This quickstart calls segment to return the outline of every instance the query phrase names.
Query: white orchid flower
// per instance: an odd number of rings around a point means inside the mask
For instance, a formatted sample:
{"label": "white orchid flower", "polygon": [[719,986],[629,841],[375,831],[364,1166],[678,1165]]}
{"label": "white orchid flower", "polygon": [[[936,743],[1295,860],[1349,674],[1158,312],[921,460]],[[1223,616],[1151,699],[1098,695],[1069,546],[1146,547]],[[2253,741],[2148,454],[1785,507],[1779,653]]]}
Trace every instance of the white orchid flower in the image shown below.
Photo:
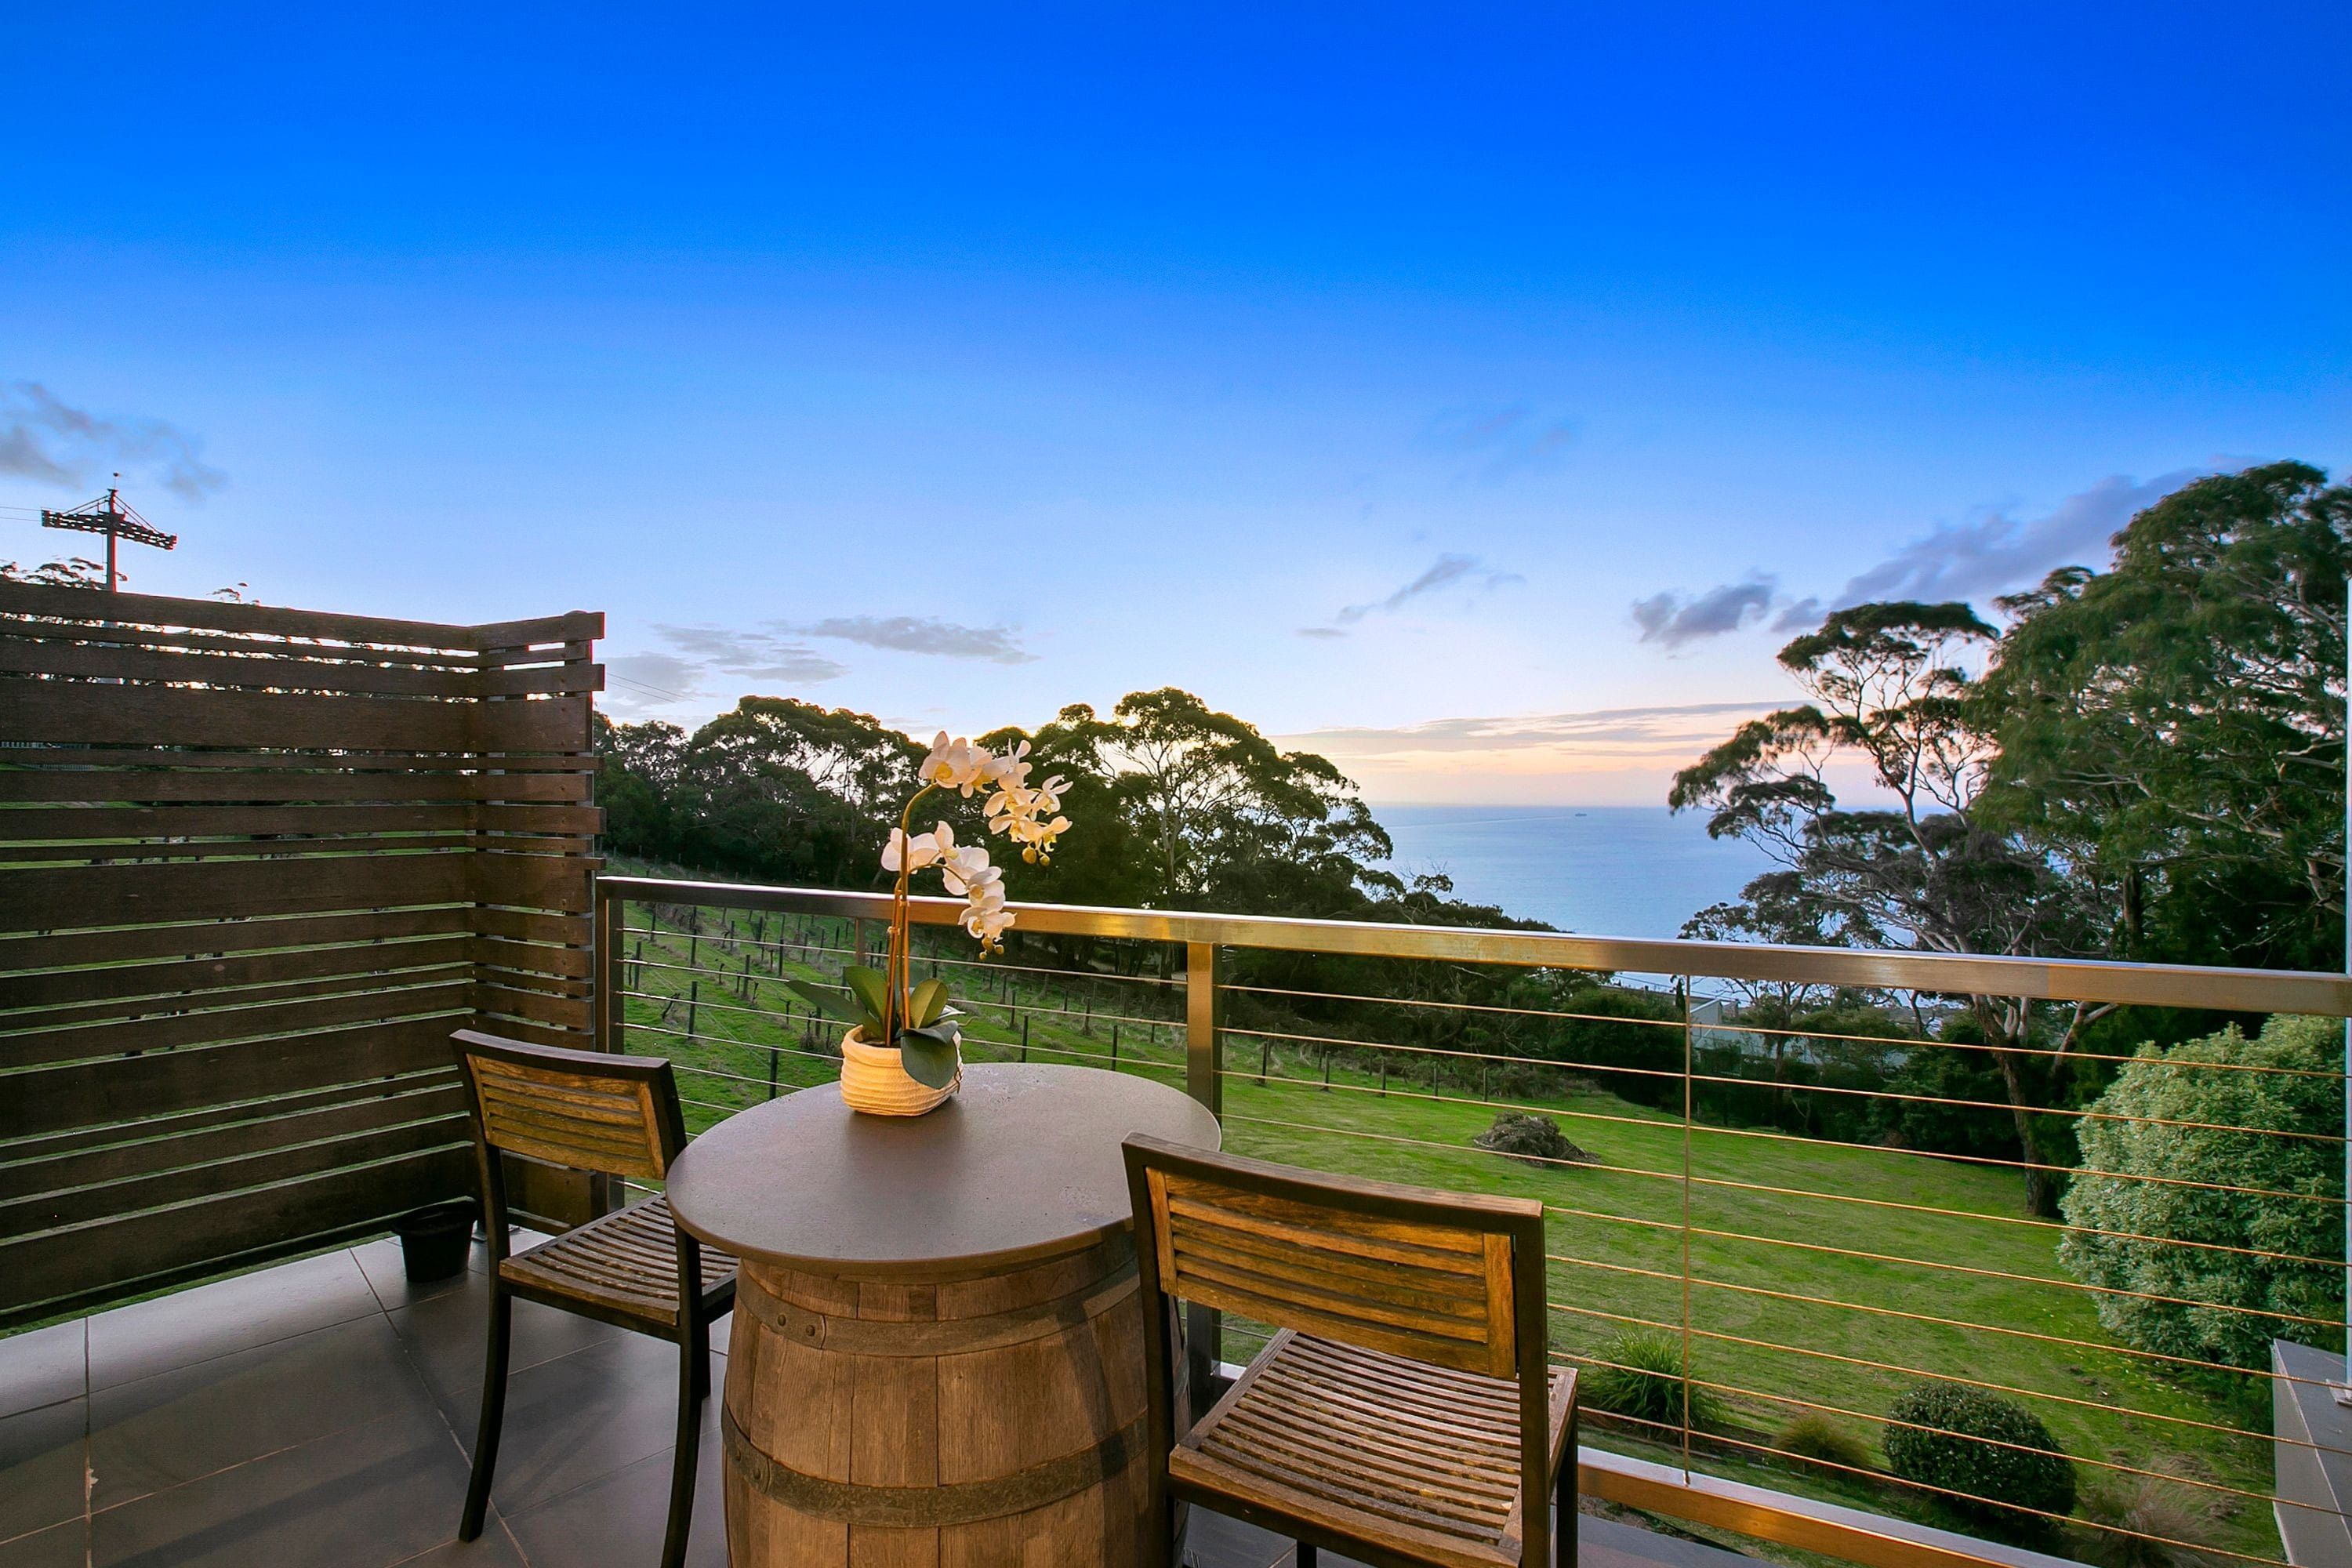
{"label": "white orchid flower", "polygon": [[969,797],[982,781],[983,771],[991,760],[989,752],[973,746],[967,738],[950,739],[944,730],[939,733],[919,770],[919,777],[923,783],[939,787],[956,789]]}
{"label": "white orchid flower", "polygon": [[950,893],[958,896],[967,896],[972,889],[988,885],[1001,879],[1001,870],[991,864],[985,848],[979,846],[969,846],[956,850],[941,861],[942,879]]}
{"label": "white orchid flower", "polygon": [[906,870],[919,870],[938,861],[941,852],[938,837],[930,832],[908,838],[902,828],[893,827],[888,844],[883,852],[881,863],[884,870],[895,873],[901,870],[903,860]]}

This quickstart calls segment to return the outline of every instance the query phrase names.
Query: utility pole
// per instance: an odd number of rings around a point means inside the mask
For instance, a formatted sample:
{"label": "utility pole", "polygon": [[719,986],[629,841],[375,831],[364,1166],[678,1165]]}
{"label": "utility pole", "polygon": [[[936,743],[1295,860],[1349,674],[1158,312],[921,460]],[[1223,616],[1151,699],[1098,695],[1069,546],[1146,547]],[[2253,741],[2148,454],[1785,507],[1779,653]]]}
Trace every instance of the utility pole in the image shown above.
{"label": "utility pole", "polygon": [[119,592],[120,574],[117,565],[118,540],[126,540],[168,551],[176,547],[177,536],[161,531],[120,500],[119,487],[110,489],[105,497],[68,510],[42,510],[41,525],[47,528],[106,535],[106,592]]}

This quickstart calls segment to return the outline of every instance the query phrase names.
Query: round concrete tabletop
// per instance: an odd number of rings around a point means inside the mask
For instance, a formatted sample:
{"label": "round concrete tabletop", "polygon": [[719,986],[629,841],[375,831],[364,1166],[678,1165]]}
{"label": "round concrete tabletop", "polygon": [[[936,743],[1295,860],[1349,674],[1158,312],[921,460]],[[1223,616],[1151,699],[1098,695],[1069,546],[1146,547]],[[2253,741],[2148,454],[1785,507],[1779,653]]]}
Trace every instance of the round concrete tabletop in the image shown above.
{"label": "round concrete tabletop", "polygon": [[992,1272],[1077,1250],[1129,1224],[1131,1214],[1120,1142],[1133,1131],[1214,1150],[1222,1138],[1216,1119],[1180,1089],[1137,1076],[1070,1066],[967,1063],[960,1092],[929,1114],[903,1118],[855,1113],[843,1105],[837,1086],[815,1087],[743,1111],[697,1137],[670,1170],[666,1188],[672,1212],[689,1233],[737,1255],[826,1274],[934,1279]]}

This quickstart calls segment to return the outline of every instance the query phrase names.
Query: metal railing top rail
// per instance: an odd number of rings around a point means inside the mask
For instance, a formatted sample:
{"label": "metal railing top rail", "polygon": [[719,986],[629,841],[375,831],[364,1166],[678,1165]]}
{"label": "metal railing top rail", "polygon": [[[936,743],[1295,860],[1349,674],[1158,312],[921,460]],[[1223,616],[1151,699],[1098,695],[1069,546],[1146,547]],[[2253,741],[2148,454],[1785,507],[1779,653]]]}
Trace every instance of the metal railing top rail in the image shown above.
{"label": "metal railing top rail", "polygon": [[[2332,973],[2147,964],[2105,960],[2019,957],[1738,943],[1024,903],[1018,905],[1019,929],[1028,931],[1379,958],[1395,958],[1916,991],[1928,994],[2352,1017],[2352,976]],[[854,919],[887,920],[892,903],[887,894],[607,875],[598,879],[599,896],[751,910],[786,910]],[[959,900],[922,896],[909,900],[912,919],[924,925],[954,925],[966,905]]]}

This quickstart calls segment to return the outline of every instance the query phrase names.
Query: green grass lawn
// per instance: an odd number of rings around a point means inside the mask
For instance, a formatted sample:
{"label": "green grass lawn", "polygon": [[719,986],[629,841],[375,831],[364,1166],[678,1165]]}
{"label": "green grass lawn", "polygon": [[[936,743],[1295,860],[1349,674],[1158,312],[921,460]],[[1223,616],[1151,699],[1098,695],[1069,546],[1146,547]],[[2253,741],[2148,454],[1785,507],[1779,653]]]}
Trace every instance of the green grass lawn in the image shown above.
{"label": "green grass lawn", "polygon": [[[1883,1149],[1851,1148],[1685,1122],[1590,1089],[1515,1102],[1551,1113],[1596,1165],[1537,1166],[1469,1146],[1496,1112],[1454,1086],[1433,1097],[1423,1059],[1402,1056],[1385,1094],[1375,1078],[1340,1065],[1325,1085],[1321,1066],[1278,1047],[1261,1085],[1258,1047],[1235,1041],[1226,1050],[1226,1148],[1307,1166],[1459,1190],[1535,1196],[1548,1204],[1554,1352],[1567,1358],[1597,1356],[1629,1319],[1683,1328],[1685,1245],[1694,1377],[1721,1388],[1734,1433],[1770,1433],[1810,1407],[1822,1409],[1877,1453],[1882,1426],[1872,1418],[1923,1373],[2021,1391],[2069,1454],[2189,1477],[2251,1496],[2210,1493],[2223,1515],[2205,1528],[2215,1546],[2275,1559],[2266,1383],[2249,1377],[2239,1394],[2195,1386],[2114,1342],[2055,1259],[2056,1229],[2026,1222],[2016,1174]],[[772,1093],[835,1078],[838,1026],[813,1022],[776,973],[831,980],[851,942],[847,921],[764,916],[753,946],[753,916],[704,911],[704,935],[631,936],[629,990],[650,994],[628,1002],[626,1049],[672,1057],[697,1131]],[[1181,1085],[1181,990],[1149,982],[1086,981],[949,962],[939,967],[969,1011],[966,1055],[977,1061],[1018,1056],[1025,1020],[1030,1059],[1109,1066],[1115,1029],[1119,1068]],[[1802,1465],[1699,1456],[1698,1468],[1764,1484],[1933,1519],[1934,1507]],[[1589,1440],[1655,1458],[1652,1446],[1602,1429]],[[1255,1341],[1239,1324],[1228,1328],[1228,1358],[1247,1360]],[[629,925],[646,926],[645,906],[630,905]],[[1693,1179],[1685,1216],[1685,1159]]]}

